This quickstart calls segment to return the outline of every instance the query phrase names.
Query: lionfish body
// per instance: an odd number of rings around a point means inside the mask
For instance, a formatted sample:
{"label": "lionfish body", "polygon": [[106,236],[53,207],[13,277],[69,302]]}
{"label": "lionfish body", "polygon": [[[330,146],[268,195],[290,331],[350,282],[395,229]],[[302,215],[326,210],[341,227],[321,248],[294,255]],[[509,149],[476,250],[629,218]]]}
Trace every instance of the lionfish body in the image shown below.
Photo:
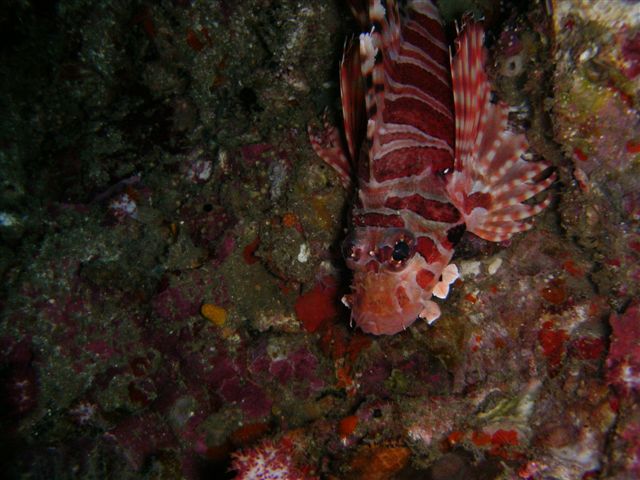
{"label": "lionfish body", "polygon": [[525,137],[507,129],[508,106],[493,100],[484,67],[483,29],[479,24],[471,22],[465,25],[456,42],[457,54],[451,59],[437,8],[428,0],[408,0],[401,11],[395,1],[368,0],[368,8],[361,6],[362,1],[350,0],[356,18],[368,29],[358,40],[347,45],[341,68],[341,91],[346,149],[336,129],[328,126],[322,135],[311,134],[311,143],[318,154],[338,172],[345,187],[350,188],[355,183],[356,195],[352,212],[352,231],[347,241],[346,263],[353,272],[352,292],[343,299],[352,310],[352,318],[363,331],[375,334],[395,334],[421,317],[432,323],[441,313],[432,296],[446,298],[451,283],[457,278],[457,268],[450,262],[456,245],[465,229],[487,240],[502,241],[532,225],[524,221],[544,209],[550,200],[531,205],[522,203],[548,187],[555,177],[535,181],[548,166],[542,162],[532,163],[522,158],[528,147]]}

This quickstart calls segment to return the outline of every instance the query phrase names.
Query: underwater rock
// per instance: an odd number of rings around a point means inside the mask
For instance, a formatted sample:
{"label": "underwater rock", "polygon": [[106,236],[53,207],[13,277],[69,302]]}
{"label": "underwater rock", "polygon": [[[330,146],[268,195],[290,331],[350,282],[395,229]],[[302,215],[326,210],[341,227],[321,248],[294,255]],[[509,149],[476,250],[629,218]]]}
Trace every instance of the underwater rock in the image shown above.
{"label": "underwater rock", "polygon": [[478,2],[439,2],[452,19],[473,6],[486,17],[489,70],[497,96],[511,104],[512,128],[527,135],[534,159],[542,157],[558,169],[557,200],[537,219],[533,230],[496,245],[465,234],[453,260],[461,271],[435,325],[417,321],[415,328],[387,337],[372,337],[353,327],[339,300],[349,282],[339,253],[350,199],[334,172],[315,157],[304,131],[326,107],[331,118],[338,107],[338,62],[346,33],[358,34],[345,2],[294,0],[187,1],[134,3],[63,0],[54,3],[13,1],[0,15],[4,44],[0,57],[0,103],[7,106],[0,128],[0,257],[0,381],[4,475],[13,478],[226,478],[287,472],[294,478],[415,478],[450,479],[637,478],[640,474],[639,348],[640,238],[639,5],[624,1]]}
{"label": "underwater rock", "polygon": [[629,298],[640,293],[640,271],[636,266],[640,260],[638,245],[638,218],[633,214],[637,200],[635,194],[640,186],[640,159],[638,151],[640,126],[639,104],[640,79],[637,75],[637,48],[640,29],[640,6],[620,0],[607,2],[605,9],[597,2],[579,2],[572,0],[553,1],[553,23],[556,67],[554,77],[554,95],[553,110],[555,135],[571,165],[565,178],[568,188],[562,194],[560,208],[563,226],[587,250],[600,267],[591,277],[601,290],[620,300],[611,300],[618,308]]}
{"label": "underwater rock", "polygon": [[609,462],[604,471],[607,478],[616,479],[620,479],[637,478],[640,474],[640,407],[637,401],[633,402],[626,402],[620,406],[620,411],[611,444],[612,452]]}

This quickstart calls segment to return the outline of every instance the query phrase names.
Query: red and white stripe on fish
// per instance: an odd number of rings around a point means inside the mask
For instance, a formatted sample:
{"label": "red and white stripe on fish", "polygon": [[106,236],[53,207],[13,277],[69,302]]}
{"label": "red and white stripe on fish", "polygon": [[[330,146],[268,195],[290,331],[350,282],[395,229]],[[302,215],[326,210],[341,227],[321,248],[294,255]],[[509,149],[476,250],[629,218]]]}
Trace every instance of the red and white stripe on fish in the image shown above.
{"label": "red and white stripe on fish", "polygon": [[346,242],[346,263],[353,272],[352,292],[343,299],[352,310],[352,318],[363,331],[375,334],[393,334],[403,330],[420,317],[432,322],[440,316],[440,309],[431,296],[446,298],[451,283],[457,278],[457,267],[450,262],[456,245],[465,229],[487,240],[501,241],[532,226],[525,220],[545,209],[550,199],[534,204],[522,203],[549,187],[556,175],[538,179],[549,165],[523,159],[529,145],[524,135],[508,130],[508,105],[494,100],[484,68],[485,56],[482,25],[468,20],[456,40],[456,55],[451,59],[437,8],[429,0],[402,1],[402,10],[394,0],[349,0],[349,5],[366,32],[346,45],[340,75],[345,144],[336,128],[326,124],[322,133],[309,132],[313,149],[337,171],[345,188],[355,188],[351,233]]}

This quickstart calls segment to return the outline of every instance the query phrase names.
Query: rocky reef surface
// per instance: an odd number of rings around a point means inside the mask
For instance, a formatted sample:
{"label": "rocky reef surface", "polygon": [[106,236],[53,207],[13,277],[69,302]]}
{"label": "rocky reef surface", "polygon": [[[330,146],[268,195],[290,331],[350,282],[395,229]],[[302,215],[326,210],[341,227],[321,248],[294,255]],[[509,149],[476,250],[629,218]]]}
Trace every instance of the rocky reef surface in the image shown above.
{"label": "rocky reef surface", "polygon": [[448,25],[469,9],[485,17],[490,74],[498,96],[513,106],[512,127],[526,132],[535,156],[545,158],[559,172],[551,207],[537,217],[535,229],[500,245],[465,235],[454,259],[462,274],[441,306],[443,316],[431,326],[422,321],[394,337],[373,337],[354,329],[339,299],[349,285],[340,252],[349,200],[334,172],[314,155],[305,130],[326,110],[338,121],[337,67],[344,39],[357,28],[342,2],[305,0],[123,1],[60,0],[56,2],[10,0],[0,14],[0,270],[0,466],[6,478],[176,478],[479,479],[632,479],[640,476],[640,6],[629,1],[561,0],[535,2],[439,1]]}

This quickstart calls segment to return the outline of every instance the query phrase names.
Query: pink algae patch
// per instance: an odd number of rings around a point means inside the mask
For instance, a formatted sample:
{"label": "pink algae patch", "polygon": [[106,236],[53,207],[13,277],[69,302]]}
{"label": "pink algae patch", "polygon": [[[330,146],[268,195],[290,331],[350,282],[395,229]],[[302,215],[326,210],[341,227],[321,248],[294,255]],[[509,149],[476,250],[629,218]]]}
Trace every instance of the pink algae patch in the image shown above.
{"label": "pink algae patch", "polygon": [[197,52],[201,51],[205,46],[205,45],[200,39],[197,35],[192,29],[188,29],[186,36],[186,42],[190,48]]}
{"label": "pink algae patch", "polygon": [[640,142],[636,141],[628,141],[625,146],[625,147],[627,151],[628,152],[633,154],[640,153]]}
{"label": "pink algae patch", "polygon": [[298,297],[294,307],[297,317],[303,324],[305,329],[309,332],[315,332],[324,323],[332,320],[338,317],[337,296],[337,287],[333,285],[327,285],[320,280],[310,291]]}
{"label": "pink algae patch", "polygon": [[576,264],[573,260],[569,259],[564,262],[563,261],[562,268],[572,276],[578,278],[580,278],[584,276],[584,271],[578,266]]}
{"label": "pink algae patch", "polygon": [[85,349],[93,354],[98,357],[108,359],[112,357],[116,352],[106,341],[102,340],[97,340],[89,342],[85,345]]}
{"label": "pink algae patch", "polygon": [[564,282],[560,279],[554,279],[549,282],[541,291],[541,295],[546,301],[555,305],[560,305],[564,303],[567,298],[567,294]]}
{"label": "pink algae patch", "polygon": [[550,367],[558,367],[566,350],[566,343],[568,339],[568,335],[566,331],[562,329],[554,329],[552,321],[548,321],[543,324],[542,328],[538,333],[538,339],[546,358],[547,357]]}
{"label": "pink algae patch", "polygon": [[573,153],[574,153],[574,157],[583,162],[587,161],[589,157],[588,156],[584,151],[577,147],[575,147]]}
{"label": "pink algae patch", "polygon": [[518,445],[518,435],[517,431],[513,430],[507,430],[499,429],[492,434],[491,440],[492,444],[497,445]]}
{"label": "pink algae patch", "polygon": [[634,302],[623,314],[612,314],[609,321],[612,328],[611,342],[606,362],[607,376],[607,382],[622,393],[627,393],[640,390],[640,305]]}
{"label": "pink algae patch", "polygon": [[571,346],[571,350],[576,357],[585,360],[593,360],[601,357],[605,350],[605,345],[603,340],[599,338],[581,337],[572,342]]}
{"label": "pink algae patch", "polygon": [[481,431],[479,432],[474,431],[471,436],[471,440],[475,445],[480,447],[490,445],[491,443],[491,437],[490,435],[486,433]]}
{"label": "pink algae patch", "polygon": [[271,145],[264,143],[254,144],[243,146],[240,150],[241,155],[244,161],[248,165],[252,165],[260,161],[263,155],[264,154],[272,149]]}
{"label": "pink algae patch", "polygon": [[246,245],[243,250],[243,258],[246,264],[252,264],[256,263],[259,259],[255,256],[255,252],[256,252],[260,244],[260,237],[255,238],[250,244]]}
{"label": "pink algae patch", "polygon": [[625,75],[630,79],[633,79],[640,74],[640,32],[637,32],[632,36],[627,37],[622,45],[622,54],[627,66],[624,71]]}

